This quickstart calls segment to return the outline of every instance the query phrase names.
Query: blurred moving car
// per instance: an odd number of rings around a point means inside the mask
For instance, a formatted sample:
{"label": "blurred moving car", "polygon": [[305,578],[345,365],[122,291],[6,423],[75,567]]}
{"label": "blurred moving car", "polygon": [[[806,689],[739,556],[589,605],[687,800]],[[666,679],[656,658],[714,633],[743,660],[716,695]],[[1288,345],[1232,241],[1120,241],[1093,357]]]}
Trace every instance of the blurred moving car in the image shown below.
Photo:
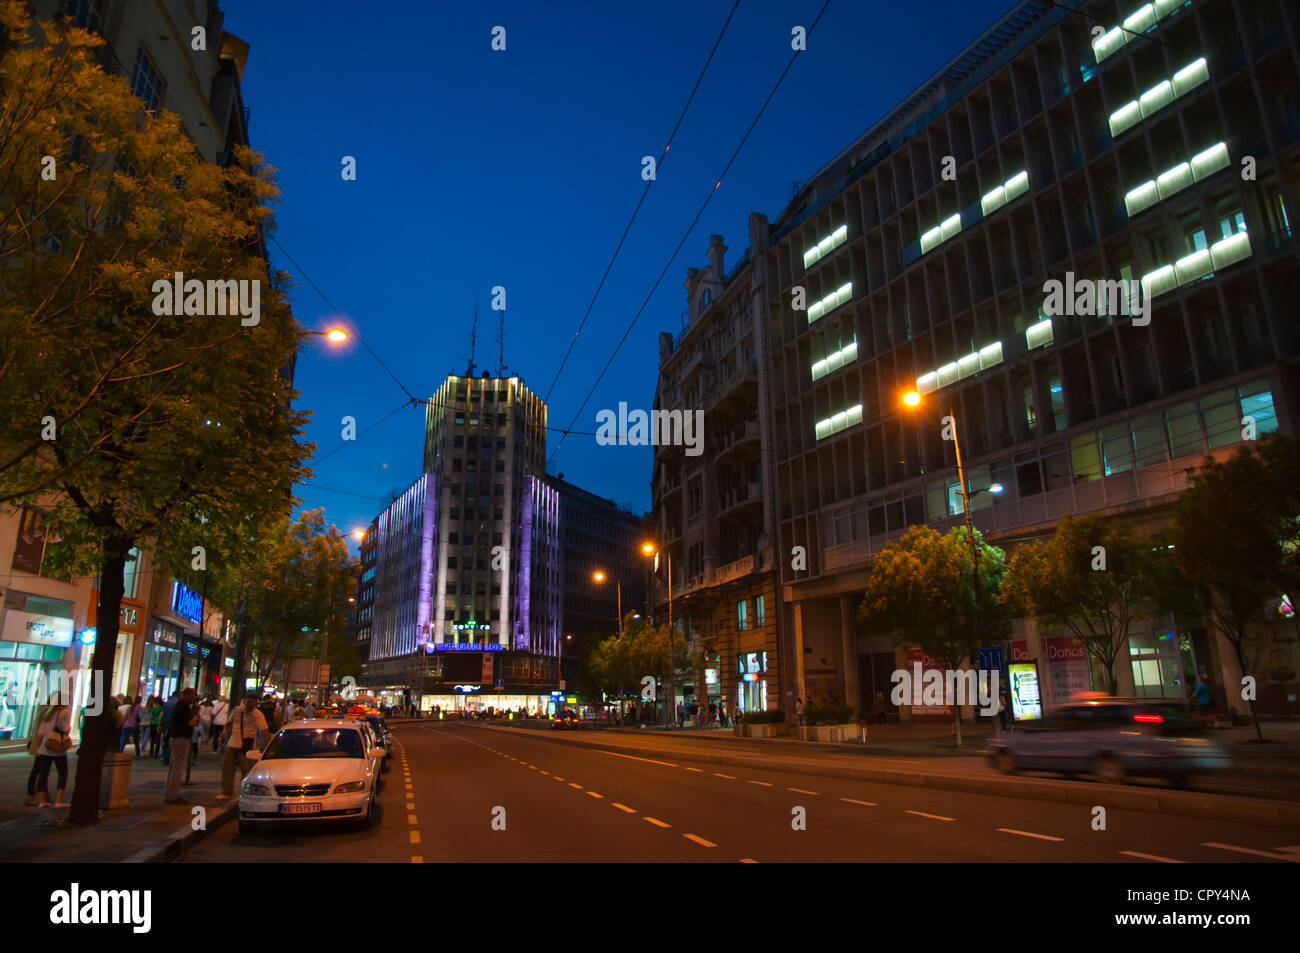
{"label": "blurred moving car", "polygon": [[1205,737],[1204,722],[1191,716],[1181,703],[1160,700],[1103,696],[1063,705],[1040,723],[1029,723],[991,740],[986,750],[995,768],[1007,774],[1021,770],[1090,773],[1103,783],[1123,784],[1133,776],[1166,778],[1181,786],[1197,775],[1225,770],[1232,765],[1227,749]]}
{"label": "blurred moving car", "polygon": [[576,730],[580,728],[581,722],[577,712],[569,709],[562,709],[555,714],[551,721],[551,728],[554,730]]}
{"label": "blurred moving car", "polygon": [[368,727],[347,719],[298,721],[278,731],[241,784],[239,803],[239,828],[241,834],[283,823],[301,824],[313,821],[353,821],[363,828],[371,823],[384,753],[375,743]]}

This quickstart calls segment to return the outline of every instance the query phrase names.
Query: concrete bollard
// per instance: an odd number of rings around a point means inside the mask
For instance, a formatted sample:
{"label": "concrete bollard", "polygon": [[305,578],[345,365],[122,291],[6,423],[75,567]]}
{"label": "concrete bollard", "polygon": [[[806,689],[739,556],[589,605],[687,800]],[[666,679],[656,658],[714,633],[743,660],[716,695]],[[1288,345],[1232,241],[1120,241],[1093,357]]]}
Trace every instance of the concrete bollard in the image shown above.
{"label": "concrete bollard", "polygon": [[113,810],[129,807],[128,793],[132,763],[134,759],[133,753],[127,752],[117,753],[112,752],[105,754],[100,786],[100,802],[99,806],[101,810]]}

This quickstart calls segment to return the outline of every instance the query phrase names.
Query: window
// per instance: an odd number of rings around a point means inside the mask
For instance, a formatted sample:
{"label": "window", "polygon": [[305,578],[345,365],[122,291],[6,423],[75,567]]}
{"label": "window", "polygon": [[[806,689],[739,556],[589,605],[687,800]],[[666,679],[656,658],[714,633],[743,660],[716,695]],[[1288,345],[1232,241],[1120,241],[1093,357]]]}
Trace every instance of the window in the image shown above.
{"label": "window", "polygon": [[1099,479],[1101,475],[1100,461],[1095,432],[1071,440],[1071,454],[1075,483],[1086,482]]}
{"label": "window", "polygon": [[740,600],[737,604],[737,625],[738,631],[745,631],[748,627],[747,613],[748,607],[747,600]]}
{"label": "window", "polygon": [[1256,435],[1277,432],[1277,423],[1271,391],[1267,387],[1267,381],[1260,381],[1242,386],[1239,390],[1243,418],[1249,418],[1254,421]]}
{"label": "window", "polygon": [[1240,419],[1238,415],[1236,396],[1233,391],[1222,391],[1208,396],[1201,401],[1201,406],[1208,445],[1211,450],[1227,446],[1240,441]]}
{"label": "window", "polygon": [[1138,469],[1162,463],[1166,460],[1165,432],[1160,414],[1152,414],[1132,421],[1132,431],[1136,450],[1135,463]]}
{"label": "window", "polygon": [[142,46],[138,51],[132,78],[132,93],[144,101],[145,107],[150,112],[157,111],[161,106],[163,94],[163,86],[162,79]]}
{"label": "window", "polygon": [[94,31],[99,29],[101,18],[101,0],[67,0],[66,7],[66,12],[75,25],[84,29]]}
{"label": "window", "polygon": [[1128,472],[1133,469],[1132,454],[1132,438],[1128,424],[1124,423],[1103,429],[1100,434],[1105,476],[1109,476],[1117,473]]}
{"label": "window", "polygon": [[1188,402],[1169,409],[1166,413],[1166,423],[1171,457],[1175,459],[1186,456],[1201,454],[1203,449],[1202,437],[1195,402]]}
{"label": "window", "polygon": [[755,598],[755,627],[765,625],[765,596],[760,595]]}

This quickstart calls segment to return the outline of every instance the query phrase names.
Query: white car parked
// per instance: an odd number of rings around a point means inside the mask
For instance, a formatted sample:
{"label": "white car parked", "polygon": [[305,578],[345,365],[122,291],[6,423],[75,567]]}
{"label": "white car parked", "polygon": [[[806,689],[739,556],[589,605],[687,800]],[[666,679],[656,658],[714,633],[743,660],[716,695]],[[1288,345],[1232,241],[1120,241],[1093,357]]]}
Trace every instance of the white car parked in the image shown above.
{"label": "white car parked", "polygon": [[337,719],[292,722],[277,733],[243,781],[239,801],[239,832],[246,833],[280,824],[301,824],[313,821],[353,821],[363,828],[370,825],[385,752],[352,721]]}

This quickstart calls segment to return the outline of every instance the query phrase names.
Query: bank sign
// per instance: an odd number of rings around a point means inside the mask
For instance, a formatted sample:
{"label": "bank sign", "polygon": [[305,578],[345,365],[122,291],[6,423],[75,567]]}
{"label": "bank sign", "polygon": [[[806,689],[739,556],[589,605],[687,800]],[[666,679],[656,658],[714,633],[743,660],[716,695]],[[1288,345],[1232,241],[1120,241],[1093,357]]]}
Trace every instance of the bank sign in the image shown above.
{"label": "bank sign", "polygon": [[173,586],[173,593],[171,605],[172,611],[179,616],[198,623],[201,619],[202,611],[202,600],[201,595],[180,582],[176,581]]}

